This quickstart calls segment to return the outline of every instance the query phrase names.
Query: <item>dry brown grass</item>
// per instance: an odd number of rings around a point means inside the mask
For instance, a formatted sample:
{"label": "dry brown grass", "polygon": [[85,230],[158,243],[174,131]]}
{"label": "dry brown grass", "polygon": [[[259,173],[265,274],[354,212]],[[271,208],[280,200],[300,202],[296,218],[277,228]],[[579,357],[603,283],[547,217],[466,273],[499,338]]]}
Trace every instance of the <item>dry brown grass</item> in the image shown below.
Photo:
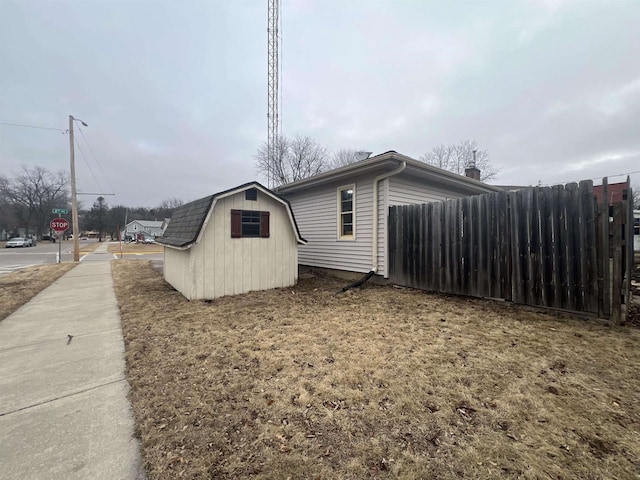
{"label": "dry brown grass", "polygon": [[[128,243],[122,243],[122,250],[124,255],[139,254],[156,254],[163,253],[163,246],[156,244]],[[120,247],[119,243],[111,243],[108,247],[108,252],[116,255],[120,254]]]}
{"label": "dry brown grass", "polygon": [[640,401],[639,397],[640,331],[522,311],[509,305],[373,286],[337,297],[334,293],[344,282],[329,278],[303,279],[296,288],[253,293],[206,302],[188,302],[145,262],[112,262],[123,322],[130,395],[149,479],[181,478],[344,479],[381,478],[636,478],[640,473]]}
{"label": "dry brown grass", "polygon": [[59,264],[41,265],[30,267],[6,274],[0,275],[0,321],[8,316],[71,269],[77,264],[74,263],[63,263]]}

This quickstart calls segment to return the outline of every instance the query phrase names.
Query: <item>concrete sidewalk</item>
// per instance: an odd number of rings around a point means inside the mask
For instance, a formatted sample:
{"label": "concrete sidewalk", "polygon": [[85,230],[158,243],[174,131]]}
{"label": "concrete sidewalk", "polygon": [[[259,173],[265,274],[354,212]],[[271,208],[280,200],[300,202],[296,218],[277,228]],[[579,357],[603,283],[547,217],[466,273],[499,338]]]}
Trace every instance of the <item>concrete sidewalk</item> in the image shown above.
{"label": "concrete sidewalk", "polygon": [[106,252],[107,244],[103,244],[93,253],[86,256],[81,263],[0,323],[0,479],[141,479],[145,477],[140,458],[138,441],[133,437],[134,425],[127,394],[129,387],[125,375],[124,344],[109,262],[114,256]]}

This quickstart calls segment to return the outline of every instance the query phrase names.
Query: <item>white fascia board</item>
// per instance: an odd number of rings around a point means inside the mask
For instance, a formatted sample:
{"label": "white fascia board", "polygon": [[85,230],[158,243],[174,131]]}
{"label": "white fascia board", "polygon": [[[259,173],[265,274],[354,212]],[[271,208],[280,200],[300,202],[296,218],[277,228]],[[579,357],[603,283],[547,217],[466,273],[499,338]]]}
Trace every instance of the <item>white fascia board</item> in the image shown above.
{"label": "white fascia board", "polygon": [[213,201],[197,237],[195,242],[183,248],[189,248],[194,245],[199,243],[209,222],[210,218],[213,213],[216,204],[218,200],[224,198],[238,194],[250,189],[255,188],[284,206],[289,218],[291,226],[299,244],[307,245],[307,241],[300,237],[293,216],[291,209],[288,203],[282,199],[276,196],[271,192],[265,189],[257,183],[251,183],[240,188],[234,189],[214,197]]}

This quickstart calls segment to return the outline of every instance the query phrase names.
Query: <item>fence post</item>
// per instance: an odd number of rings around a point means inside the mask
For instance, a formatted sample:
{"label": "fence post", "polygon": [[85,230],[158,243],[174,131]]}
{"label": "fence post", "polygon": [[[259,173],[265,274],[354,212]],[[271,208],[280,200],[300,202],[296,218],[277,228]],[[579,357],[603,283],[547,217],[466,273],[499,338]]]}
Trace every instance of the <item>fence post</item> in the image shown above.
{"label": "fence post", "polygon": [[633,196],[630,181],[630,177],[627,177],[625,190],[623,191],[622,210],[622,230],[624,234],[622,245],[623,258],[622,259],[623,263],[622,267],[623,271],[622,295],[625,308],[622,322],[626,321],[631,303],[631,280],[633,272],[633,203]]}
{"label": "fence post", "polygon": [[614,203],[612,207],[613,211],[613,283],[611,295],[612,295],[612,320],[615,325],[620,325],[622,321],[622,311],[621,313],[623,285],[622,279],[623,273],[622,269],[623,265],[622,238],[623,210],[622,203]]}

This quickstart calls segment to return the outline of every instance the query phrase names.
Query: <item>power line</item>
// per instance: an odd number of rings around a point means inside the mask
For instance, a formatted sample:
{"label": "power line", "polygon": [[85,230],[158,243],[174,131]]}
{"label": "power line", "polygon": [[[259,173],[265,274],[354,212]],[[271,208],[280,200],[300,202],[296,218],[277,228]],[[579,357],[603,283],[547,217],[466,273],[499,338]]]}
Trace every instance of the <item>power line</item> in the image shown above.
{"label": "power line", "polygon": [[[626,176],[636,174],[640,174],[640,170],[636,171],[634,171],[618,174],[614,174],[595,177],[590,178],[586,179],[581,179],[584,180],[600,180],[605,177],[611,177]],[[569,183],[576,182],[576,180],[570,180],[572,181],[568,181],[556,182],[552,184],[542,184],[545,186],[556,185],[565,184]]]}
{"label": "power line", "polygon": [[58,128],[41,126],[33,125],[21,124],[2,122],[0,122],[0,125],[17,127],[26,128],[37,129],[50,130],[54,130],[62,133],[66,133],[66,130]]}
{"label": "power line", "polygon": [[86,138],[80,125],[76,125],[78,130],[80,131],[81,135],[88,147],[90,152],[102,175],[111,190],[112,191],[116,191],[110,183],[107,176],[106,175],[91,146]]}
{"label": "power line", "polygon": [[83,159],[88,168],[90,173],[96,184],[101,190],[103,189],[101,185],[96,178],[88,162],[87,161],[83,151],[78,142],[74,137],[74,142],[80,152]]}

